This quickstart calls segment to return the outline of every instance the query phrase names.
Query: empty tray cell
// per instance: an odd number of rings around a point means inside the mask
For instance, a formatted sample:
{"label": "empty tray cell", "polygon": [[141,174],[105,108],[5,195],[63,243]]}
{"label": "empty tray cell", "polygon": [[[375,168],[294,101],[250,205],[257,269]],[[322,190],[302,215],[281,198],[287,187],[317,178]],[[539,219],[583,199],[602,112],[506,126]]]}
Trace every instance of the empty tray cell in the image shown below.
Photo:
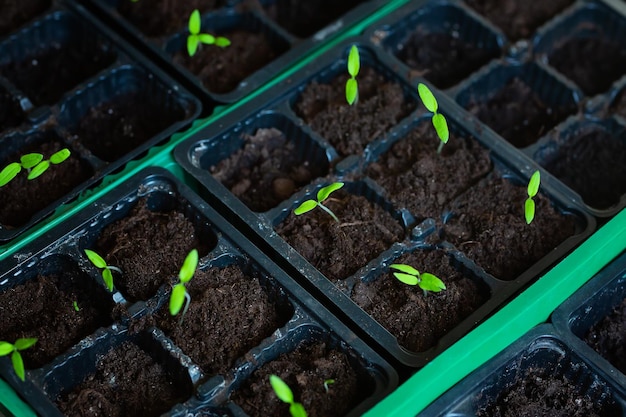
{"label": "empty tray cell", "polygon": [[597,210],[618,209],[624,206],[623,196],[626,192],[626,128],[612,119],[598,120],[587,119],[569,124],[566,128],[551,137],[535,151],[534,158],[552,174],[581,196],[585,204]]}
{"label": "empty tray cell", "polygon": [[591,4],[578,10],[551,28],[535,42],[535,53],[546,58],[548,63],[579,86],[586,95],[590,96],[607,91],[616,80],[626,73],[626,47],[623,41],[626,36],[626,18],[598,4]]}
{"label": "empty tray cell", "polygon": [[0,35],[5,35],[15,30],[23,24],[29,21],[49,8],[53,0],[14,0],[12,1],[6,1],[2,3],[2,13],[0,16]]}
{"label": "empty tray cell", "polygon": [[86,337],[92,334],[100,327],[107,326],[113,321],[112,314],[113,301],[106,291],[77,266],[71,258],[63,255],[51,255],[40,260],[21,265],[6,273],[0,279],[0,309],[2,316],[0,323],[0,339],[13,343],[19,338],[37,338],[36,345],[21,352],[27,369],[38,368],[46,364]]}
{"label": "empty tray cell", "polygon": [[185,68],[198,78],[202,85],[212,93],[223,94],[231,92],[237,88],[247,78],[268,64],[289,49],[289,43],[255,15],[251,13],[240,14],[234,13],[222,13],[214,15],[209,15],[202,21],[201,32],[224,37],[230,41],[230,45],[223,47],[212,45],[200,44],[197,51],[193,56],[189,56],[187,49],[187,31],[180,33],[170,40],[166,47],[166,51],[173,56],[173,62]]}
{"label": "empty tray cell", "polygon": [[27,169],[22,169],[16,177],[7,184],[0,188],[0,224],[7,228],[15,228],[23,226],[31,220],[36,213],[48,207],[53,203],[61,199],[93,175],[92,167],[60,139],[54,131],[33,131],[26,133],[16,133],[0,139],[0,167],[4,168],[11,163],[20,162],[21,157],[30,153],[40,153],[46,161],[55,153],[66,148],[71,152],[70,157],[59,164],[53,164],[40,176],[31,180],[27,179]]}
{"label": "empty tray cell", "polygon": [[139,69],[127,66],[118,68],[76,94],[63,103],[59,122],[69,130],[70,137],[80,143],[99,159],[112,162],[150,141],[157,135],[163,140],[167,135],[161,133],[189,116],[189,112],[193,110],[193,106],[176,94],[168,87]]}
{"label": "empty tray cell", "polygon": [[25,115],[18,99],[12,95],[7,89],[3,88],[0,83],[0,133],[10,128],[20,125],[25,119]]}
{"label": "empty tray cell", "polygon": [[390,35],[384,39],[383,44],[385,48],[414,70],[416,74],[425,78],[441,89],[453,86],[493,58],[497,58],[502,53],[497,35],[471,17],[459,7],[447,4],[430,7],[422,7],[389,28]]}
{"label": "empty tray cell", "polygon": [[534,33],[537,28],[571,4],[574,3],[574,0],[555,0],[548,2],[528,2],[524,0],[464,0],[467,4],[495,24],[498,28],[502,30],[510,40],[515,41],[522,38],[530,38]]}
{"label": "empty tray cell", "polygon": [[367,1],[361,0],[345,0],[341,1],[325,0],[310,0],[305,2],[296,0],[261,0],[261,3],[267,15],[281,26],[294,35],[301,38],[307,38],[337,19],[353,8]]}
{"label": "empty tray cell", "polygon": [[71,15],[63,12],[58,12],[48,16],[0,44],[0,73],[28,96],[35,105],[54,104],[66,92],[113,63],[116,57],[111,45],[87,25]]}
{"label": "empty tray cell", "polygon": [[502,65],[494,66],[485,74],[465,85],[456,97],[457,102],[516,147],[521,148],[531,145],[571,114],[577,112],[576,94],[534,62],[521,65]]}

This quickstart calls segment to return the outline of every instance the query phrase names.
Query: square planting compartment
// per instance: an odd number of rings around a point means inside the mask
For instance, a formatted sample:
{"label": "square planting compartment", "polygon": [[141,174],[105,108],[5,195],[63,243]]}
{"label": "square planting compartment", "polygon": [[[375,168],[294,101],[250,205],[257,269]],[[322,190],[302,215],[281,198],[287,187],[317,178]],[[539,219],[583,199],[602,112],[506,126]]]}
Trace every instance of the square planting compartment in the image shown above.
{"label": "square planting compartment", "polygon": [[579,119],[567,124],[563,129],[551,135],[537,145],[533,153],[533,158],[553,175],[580,196],[591,212],[598,216],[609,217],[619,212],[626,204],[626,127],[614,119],[599,119]]}
{"label": "square planting compartment", "polygon": [[461,417],[477,416],[482,417],[498,415],[505,416],[537,415],[590,416],[609,417],[623,415],[626,409],[622,391],[611,382],[590,363],[587,358],[571,348],[554,330],[551,325],[542,325],[532,330],[448,391],[424,411],[424,415],[432,416]]}
{"label": "square planting compartment", "polygon": [[30,21],[47,10],[52,5],[52,0],[23,0],[9,3],[3,5],[2,16],[0,16],[0,36],[4,36],[9,34],[17,29],[24,24]]}
{"label": "square planting compartment", "polygon": [[418,76],[423,77],[442,90],[457,84],[473,72],[491,60],[501,55],[503,39],[473,18],[460,7],[450,4],[424,5],[420,3],[419,7],[415,4],[405,6],[384,19],[381,24],[368,31],[375,42],[379,42],[378,36],[383,32],[381,45],[409,68],[411,78]]}
{"label": "square planting compartment", "polygon": [[534,53],[581,88],[585,95],[590,96],[606,92],[617,79],[626,74],[626,47],[622,41],[626,36],[626,18],[609,9],[601,4],[591,3],[584,6],[567,15],[548,29],[534,40]]}
{"label": "square planting compartment", "polygon": [[500,64],[491,66],[462,85],[455,98],[458,104],[463,107],[517,148],[524,148],[534,143],[570,115],[576,113],[578,93],[568,87],[538,64],[532,62],[519,65],[515,64]]}
{"label": "square planting compartment", "polygon": [[67,92],[113,63],[117,56],[111,44],[91,27],[70,13],[58,11],[34,23],[17,34],[0,43],[0,73],[27,96],[35,106],[54,104]]}

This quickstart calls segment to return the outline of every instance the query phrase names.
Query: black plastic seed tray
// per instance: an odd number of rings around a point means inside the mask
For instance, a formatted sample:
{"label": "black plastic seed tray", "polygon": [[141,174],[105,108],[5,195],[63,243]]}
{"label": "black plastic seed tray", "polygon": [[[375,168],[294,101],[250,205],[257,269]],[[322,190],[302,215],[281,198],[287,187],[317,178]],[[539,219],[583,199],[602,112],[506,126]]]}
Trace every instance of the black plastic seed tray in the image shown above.
{"label": "black plastic seed tray", "polygon": [[[167,23],[163,9],[165,2],[147,5],[119,0],[86,0],[85,4],[110,25],[123,31],[132,42],[169,70],[172,75],[198,96],[209,102],[233,103],[255,90],[299,61],[313,50],[346,28],[372,14],[386,2],[379,0],[334,2],[326,0],[303,2],[276,0],[263,0],[259,1],[237,0],[197,3],[196,8],[202,7],[202,31],[232,38],[230,46],[222,50],[213,46],[201,46],[196,56],[190,58],[186,52],[187,26],[188,16],[195,7],[189,5],[178,23]],[[171,5],[170,15],[182,13],[181,7]],[[157,15],[156,19],[160,24],[145,17],[151,14]],[[211,67],[219,67],[215,72]]]}
{"label": "black plastic seed tray", "polygon": [[[420,207],[392,195],[382,182],[374,180],[370,168],[387,155],[402,155],[404,151],[393,151],[395,144],[413,140],[417,149],[427,139],[436,150],[438,140],[431,130],[430,122],[405,74],[395,74],[385,55],[367,46],[360,38],[346,40],[313,65],[222,119],[220,123],[198,132],[180,144],[175,151],[176,160],[203,185],[201,192],[205,199],[228,215],[233,223],[264,250],[281,260],[283,266],[313,292],[330,301],[336,312],[403,364],[413,368],[422,366],[465,334],[500,305],[535,279],[593,232],[596,223],[574,200],[572,194],[548,175],[543,177],[542,191],[549,199],[546,208],[552,207],[575,224],[572,236],[565,238],[532,264],[503,276],[494,275],[477,266],[464,253],[466,247],[456,247],[448,242],[445,233],[463,212],[463,199],[475,185],[496,182],[522,187],[531,173],[538,168],[527,156],[515,150],[502,139],[485,130],[445,96],[438,96],[441,111],[449,118],[452,138],[447,146],[472,150],[473,160],[464,166],[480,167],[464,178],[466,182],[433,207]],[[360,282],[371,282],[382,273],[383,279],[389,279],[388,266],[395,258],[422,246],[443,252],[457,271],[469,277],[486,295],[480,304],[456,323],[442,325],[448,332],[420,351],[407,349],[388,331],[350,299],[352,288]],[[330,255],[329,263],[323,260],[308,261],[278,234],[281,224],[302,201],[313,198],[322,186],[337,181],[347,183],[338,193],[361,195],[375,207],[380,207],[394,218],[401,231],[396,240],[355,266],[347,274],[332,277],[320,271],[319,262],[332,264],[341,260],[341,255]],[[304,90],[313,82],[326,83],[345,71],[348,49],[353,43],[360,46],[362,70],[369,66],[399,85],[404,99],[413,104],[415,109],[353,153],[340,151],[296,114],[295,109]],[[242,150],[252,146],[252,138],[271,127],[280,130],[293,146],[292,154],[302,167],[317,167],[322,170],[309,178],[309,185],[295,183],[285,192],[255,190],[260,184],[238,183],[229,176],[238,169],[234,163],[243,159]],[[255,193],[281,195],[272,204],[256,206],[251,200]],[[407,183],[406,187],[416,195],[422,192],[421,187]],[[452,158],[453,172],[461,169]],[[314,224],[321,224],[323,214],[315,218]],[[303,228],[302,236],[309,236],[312,232]],[[349,112],[339,106],[335,113]],[[283,172],[274,177],[282,180]],[[225,163],[230,155],[237,156]],[[430,187],[430,178],[424,187]]]}
{"label": "black plastic seed tray", "polygon": [[60,206],[73,200],[83,191],[99,183],[104,176],[122,168],[129,161],[143,155],[151,148],[163,142],[174,133],[188,126],[201,112],[201,103],[156,66],[141,56],[137,51],[79,7],[69,7],[61,3],[9,36],[0,38],[0,91],[9,105],[6,110],[14,113],[5,114],[0,140],[3,145],[0,154],[1,168],[19,160],[26,152],[40,152],[47,158],[54,152],[65,147],[71,151],[71,159],[54,167],[35,180],[27,182],[23,173],[0,190],[0,241],[6,242],[36,225]]}
{"label": "black plastic seed tray", "polygon": [[[58,285],[61,294],[54,299],[75,299],[76,312],[69,305],[72,315],[91,310],[94,300],[98,310],[103,311],[104,321],[93,325],[50,357],[36,359],[26,356],[26,382],[18,381],[8,358],[0,359],[0,374],[36,412],[45,415],[62,415],[55,404],[57,400],[69,401],[71,391],[80,384],[87,384],[87,390],[100,390],[89,384],[102,378],[96,364],[108,357],[111,350],[124,351],[128,348],[127,342],[136,345],[150,363],[165,370],[167,385],[177,387],[170,404],[157,401],[164,408],[157,412],[173,416],[193,415],[245,415],[237,403],[229,399],[256,369],[303,344],[320,343],[344,353],[359,382],[359,398],[347,415],[359,416],[396,388],[399,377],[394,369],[307,293],[210,206],[166,170],[159,168],[148,168],[126,181],[69,220],[46,233],[9,259],[3,262],[0,280],[0,299],[19,293],[22,285],[42,278],[36,275],[59,274]],[[98,270],[86,259],[83,249],[96,248],[99,237],[105,228],[135,214],[133,210],[142,204],[159,219],[174,209],[193,225],[201,258],[194,280],[202,280],[199,286],[209,282],[199,276],[217,269],[219,277],[225,267],[239,268],[249,280],[256,279],[277,315],[277,326],[258,334],[260,342],[242,341],[251,345],[218,372],[212,370],[211,365],[191,358],[196,355],[180,348],[166,326],[169,295],[176,273],[166,276],[147,299],[130,301],[123,278],[114,273],[115,291],[108,294]],[[194,300],[205,300],[191,282],[188,286],[193,295],[191,307],[185,318],[192,326],[194,314]],[[100,252],[111,264],[124,265],[119,250],[116,256]],[[17,337],[34,337],[40,330],[19,328]],[[211,332],[208,322],[202,321],[204,329],[192,339]],[[214,295],[232,285],[225,282],[223,286],[205,293]],[[76,293],[76,286],[90,287],[89,291]],[[245,326],[244,336],[259,331]],[[46,345],[48,337],[41,336],[37,344]],[[228,302],[220,308],[228,316]],[[244,327],[247,317],[240,317],[239,324]],[[251,312],[250,320],[257,321],[256,313]],[[50,294],[49,290],[41,290],[39,296]],[[156,269],[167,269],[167,265],[156,265]],[[245,295],[238,293],[231,295],[238,299]],[[126,268],[126,274],[136,273]],[[263,317],[272,313],[267,309]],[[215,332],[222,331],[216,324]]]}

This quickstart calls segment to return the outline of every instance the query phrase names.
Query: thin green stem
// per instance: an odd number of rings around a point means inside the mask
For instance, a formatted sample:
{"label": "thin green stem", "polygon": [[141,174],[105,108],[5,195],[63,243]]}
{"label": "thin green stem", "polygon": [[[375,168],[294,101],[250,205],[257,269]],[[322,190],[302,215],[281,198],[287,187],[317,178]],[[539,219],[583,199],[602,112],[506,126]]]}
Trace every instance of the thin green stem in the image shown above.
{"label": "thin green stem", "polygon": [[339,220],[335,214],[328,208],[324,205],[320,203],[318,203],[318,206],[325,211],[338,223],[339,223]]}

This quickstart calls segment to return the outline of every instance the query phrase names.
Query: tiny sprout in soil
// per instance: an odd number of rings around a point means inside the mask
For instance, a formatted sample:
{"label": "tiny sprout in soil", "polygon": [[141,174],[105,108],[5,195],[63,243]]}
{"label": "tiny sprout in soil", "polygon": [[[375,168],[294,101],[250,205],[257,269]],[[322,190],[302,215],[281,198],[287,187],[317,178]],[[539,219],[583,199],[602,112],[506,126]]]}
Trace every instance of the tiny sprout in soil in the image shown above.
{"label": "tiny sprout in soil", "polygon": [[335,383],[335,380],[333,379],[328,379],[324,381],[323,385],[326,393],[330,392],[329,391],[329,386]]}
{"label": "tiny sprout in soil", "polygon": [[533,221],[535,214],[535,203],[532,198],[535,197],[538,192],[540,184],[540,171],[535,171],[531,177],[529,181],[527,189],[528,197],[525,202],[525,218],[528,225]]}
{"label": "tiny sprout in soil", "polygon": [[273,374],[269,376],[270,383],[277,397],[282,401],[290,405],[289,411],[292,417],[306,417],[307,415],[303,405],[294,401],[293,393],[289,386],[279,377]]}
{"label": "tiny sprout in soil", "polygon": [[440,143],[437,152],[441,153],[443,146],[449,140],[449,131],[446,119],[441,113],[438,113],[438,103],[435,97],[429,88],[424,83],[418,83],[418,93],[423,103],[427,110],[433,113],[432,119],[431,120],[437,134],[441,142]]}
{"label": "tiny sprout in soil", "polygon": [[11,359],[14,370],[17,376],[23,381],[25,380],[25,370],[23,360],[21,354],[18,352],[29,348],[37,342],[37,338],[21,338],[16,340],[14,344],[4,341],[0,341],[0,356],[6,356],[11,354]]}
{"label": "tiny sprout in soil", "polygon": [[76,312],[79,312],[80,311],[80,307],[78,305],[77,301],[73,301],[73,307]]}
{"label": "tiny sprout in soil", "polygon": [[59,164],[66,160],[70,156],[71,152],[66,148],[65,148],[51,155],[49,159],[45,160],[42,154],[38,153],[31,153],[21,156],[20,161],[11,163],[4,168],[0,173],[0,187],[4,186],[18,175],[22,169],[26,169],[28,172],[27,180],[32,180],[43,174],[50,166],[50,164]]}
{"label": "tiny sprout in soil", "polygon": [[360,69],[360,58],[358,49],[356,45],[353,45],[350,50],[347,63],[347,67],[350,78],[346,81],[345,92],[346,99],[349,105],[352,105],[358,101],[358,84],[356,78]]}
{"label": "tiny sprout in soil", "polygon": [[199,10],[195,9],[191,14],[188,23],[189,34],[187,40],[187,49],[189,56],[194,56],[200,43],[208,45],[215,45],[222,48],[230,45],[230,40],[224,37],[216,36],[206,33],[200,33],[201,25],[201,18]]}
{"label": "tiny sprout in soil", "polygon": [[343,187],[344,183],[340,182],[336,182],[331,184],[320,189],[317,194],[317,201],[312,199],[307,200],[300,204],[294,211],[294,215],[299,215],[303,214],[312,210],[318,206],[325,211],[337,222],[339,222],[339,220],[335,214],[328,208],[324,205],[322,203],[329,197],[331,193]]}
{"label": "tiny sprout in soil", "polygon": [[174,316],[180,312],[184,301],[185,305],[179,324],[182,324],[182,320],[188,309],[191,299],[190,295],[186,291],[185,283],[189,282],[192,278],[198,265],[198,253],[196,249],[192,249],[186,257],[179,272],[179,280],[180,282],[173,287],[169,304],[169,310],[171,315]]}
{"label": "tiny sprout in soil", "polygon": [[401,272],[394,272],[393,274],[397,279],[405,284],[414,286],[417,285],[423,290],[425,294],[429,291],[434,292],[439,292],[446,289],[445,284],[439,278],[432,274],[428,273],[421,273],[410,265],[402,264],[393,264],[389,267]]}
{"label": "tiny sprout in soil", "polygon": [[95,267],[102,270],[102,277],[107,288],[111,293],[113,290],[113,277],[111,271],[115,271],[122,275],[122,271],[118,267],[114,266],[107,265],[106,261],[98,254],[92,250],[86,249],[84,251],[88,258]]}

